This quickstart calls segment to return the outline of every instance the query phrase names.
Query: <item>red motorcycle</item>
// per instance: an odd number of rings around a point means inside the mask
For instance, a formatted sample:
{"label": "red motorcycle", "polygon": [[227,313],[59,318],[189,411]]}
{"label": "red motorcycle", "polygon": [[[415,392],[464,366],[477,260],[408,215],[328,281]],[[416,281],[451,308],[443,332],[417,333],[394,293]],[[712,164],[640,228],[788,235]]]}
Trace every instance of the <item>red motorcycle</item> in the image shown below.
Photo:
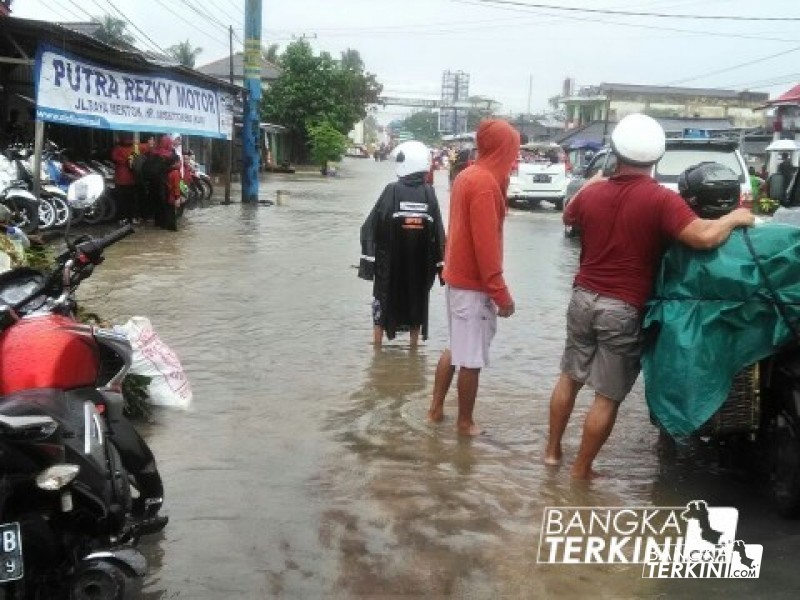
{"label": "red motorcycle", "polygon": [[97,598],[103,600],[127,599],[145,571],[145,559],[131,546],[140,536],[161,530],[168,520],[159,514],[164,490],[153,454],[123,413],[121,385],[131,365],[131,348],[127,339],[115,332],[81,324],[75,320],[75,289],[103,262],[104,249],[135,232],[129,225],[98,239],[86,236],[68,244],[51,275],[24,267],[0,274],[0,532],[4,541],[0,579],[0,598]]}

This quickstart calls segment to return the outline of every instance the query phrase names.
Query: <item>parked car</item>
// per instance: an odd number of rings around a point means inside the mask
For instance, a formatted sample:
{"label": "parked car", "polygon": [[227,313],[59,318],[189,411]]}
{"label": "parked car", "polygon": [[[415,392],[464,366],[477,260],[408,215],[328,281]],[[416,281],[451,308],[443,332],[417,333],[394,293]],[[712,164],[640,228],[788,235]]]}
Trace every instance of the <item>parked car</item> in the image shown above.
{"label": "parked car", "polygon": [[562,209],[568,181],[569,167],[566,154],[561,147],[553,143],[535,143],[522,144],[517,166],[511,173],[508,190],[508,199],[511,206],[522,208],[537,208],[543,199],[552,203],[558,211]]}
{"label": "parked car", "polygon": [[[746,164],[736,141],[717,139],[672,138],[666,140],[666,150],[664,155],[654,167],[653,176],[659,183],[677,192],[679,175],[688,167],[704,162],[717,162],[733,170],[737,175],[741,185],[740,205],[749,207],[752,202],[752,194]],[[616,157],[608,146],[598,152],[583,172],[576,172],[566,187],[565,206],[569,203],[586,180],[601,170],[606,177],[612,175],[616,167]],[[569,237],[579,233],[575,228],[565,227],[565,234]]]}
{"label": "parked car", "polygon": [[455,159],[450,166],[449,175],[449,180],[451,184],[459,173],[469,166],[473,164],[477,158],[477,148],[467,148],[458,151]]}

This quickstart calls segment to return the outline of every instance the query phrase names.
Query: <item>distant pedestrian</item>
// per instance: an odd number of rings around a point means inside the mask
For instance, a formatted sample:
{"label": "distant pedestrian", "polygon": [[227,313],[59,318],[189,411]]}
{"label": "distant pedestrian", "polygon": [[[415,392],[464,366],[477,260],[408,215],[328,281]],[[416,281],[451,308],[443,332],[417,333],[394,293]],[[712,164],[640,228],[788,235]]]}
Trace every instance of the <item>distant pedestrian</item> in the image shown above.
{"label": "distant pedestrian", "polygon": [[437,273],[441,269],[444,247],[444,227],[435,190],[425,180],[430,164],[430,153],[423,143],[413,141],[402,144],[396,148],[394,155],[398,180],[387,185],[361,228],[362,255],[359,276],[373,281],[373,342],[376,349],[381,346],[384,335],[389,339],[394,339],[397,331],[409,330],[411,347],[416,347],[421,333],[423,341],[428,337],[429,293]]}
{"label": "distant pedestrian", "polygon": [[444,401],[458,366],[458,415],[456,425],[459,434],[473,436],[481,432],[472,417],[478,389],[481,369],[489,364],[489,349],[496,331],[497,317],[510,317],[516,309],[503,275],[503,225],[507,209],[506,192],[512,168],[519,155],[520,135],[508,122],[501,120],[484,120],[477,130],[478,157],[474,165],[468,167],[455,178],[451,194],[448,236],[443,277],[447,285],[446,298],[450,340],[449,349],[444,351],[437,365],[431,406],[427,416],[430,422],[440,422],[443,418]]}

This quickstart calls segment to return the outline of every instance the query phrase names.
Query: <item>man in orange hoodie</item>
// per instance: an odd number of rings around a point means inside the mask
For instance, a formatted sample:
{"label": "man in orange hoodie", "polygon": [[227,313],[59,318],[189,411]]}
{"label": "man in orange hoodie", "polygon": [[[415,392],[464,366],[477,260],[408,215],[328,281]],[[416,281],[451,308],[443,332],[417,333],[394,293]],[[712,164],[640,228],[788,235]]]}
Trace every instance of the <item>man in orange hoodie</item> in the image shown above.
{"label": "man in orange hoodie", "polygon": [[481,433],[472,416],[478,388],[481,368],[489,365],[489,348],[495,333],[497,317],[509,318],[514,312],[514,303],[503,277],[503,225],[507,207],[506,191],[511,170],[518,156],[521,137],[508,122],[500,120],[484,120],[477,130],[478,159],[475,164],[462,171],[455,180],[451,192],[449,226],[447,237],[443,278],[447,285],[446,292],[450,339],[450,348],[444,351],[437,366],[431,407],[428,413],[429,422],[440,422],[443,418],[443,404],[454,375],[455,368],[459,366],[457,430],[459,434],[473,436]]}

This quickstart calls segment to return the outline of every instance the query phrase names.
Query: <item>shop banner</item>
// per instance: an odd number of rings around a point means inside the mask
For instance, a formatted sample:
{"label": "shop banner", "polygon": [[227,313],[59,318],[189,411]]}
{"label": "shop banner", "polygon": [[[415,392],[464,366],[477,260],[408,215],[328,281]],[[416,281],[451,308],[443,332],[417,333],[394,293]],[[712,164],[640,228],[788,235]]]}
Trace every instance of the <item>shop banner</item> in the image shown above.
{"label": "shop banner", "polygon": [[179,132],[183,134],[230,139],[231,105],[229,101],[222,102],[219,90],[193,85],[176,78],[113,70],[47,45],[39,44],[35,66],[37,118],[49,122],[112,130],[163,133]]}

